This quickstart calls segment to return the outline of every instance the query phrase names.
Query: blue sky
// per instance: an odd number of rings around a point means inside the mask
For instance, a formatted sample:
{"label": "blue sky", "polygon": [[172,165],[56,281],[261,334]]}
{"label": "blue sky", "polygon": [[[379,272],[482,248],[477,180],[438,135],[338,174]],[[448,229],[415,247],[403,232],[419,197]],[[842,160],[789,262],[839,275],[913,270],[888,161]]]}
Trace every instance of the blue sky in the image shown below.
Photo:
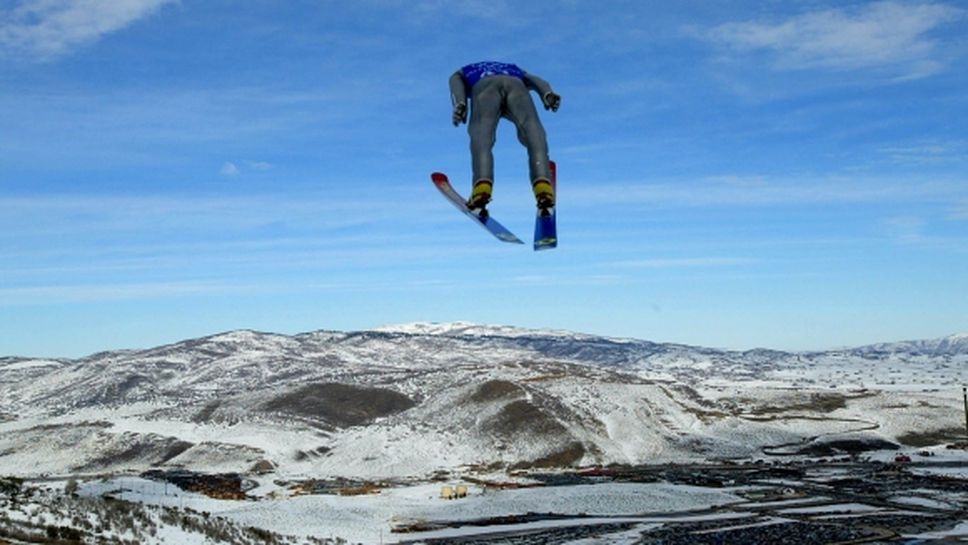
{"label": "blue sky", "polygon": [[[958,1],[541,1],[526,7],[515,1],[369,0],[356,1],[16,0],[0,4],[0,355],[78,356],[104,349],[149,346],[241,327],[286,333],[325,329],[351,330],[411,321],[469,321],[578,331],[729,348],[817,349],[881,341],[938,337],[968,330],[968,69],[968,8]],[[479,60],[510,60],[548,80],[563,98],[559,112],[541,112],[559,170],[559,249],[541,253],[491,240],[435,193],[428,174],[441,169],[466,193],[470,180],[467,131],[451,126],[447,78],[460,65]],[[507,121],[497,132],[494,216],[524,238],[531,236],[533,213],[524,151]]]}

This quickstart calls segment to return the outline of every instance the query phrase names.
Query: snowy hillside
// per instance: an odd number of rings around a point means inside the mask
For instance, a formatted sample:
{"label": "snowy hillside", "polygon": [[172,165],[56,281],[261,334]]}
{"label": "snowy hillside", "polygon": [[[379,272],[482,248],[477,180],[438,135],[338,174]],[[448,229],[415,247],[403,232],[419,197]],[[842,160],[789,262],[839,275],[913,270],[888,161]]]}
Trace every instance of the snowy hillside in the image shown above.
{"label": "snowy hillside", "polygon": [[968,334],[961,334],[932,340],[925,340],[894,343],[878,344],[860,348],[853,351],[854,353],[868,355],[885,355],[902,354],[916,356],[954,356],[968,354]]}
{"label": "snowy hillside", "polygon": [[75,360],[0,359],[0,473],[25,476],[181,467],[202,471],[250,471],[258,464],[282,477],[418,478],[443,471],[503,471],[518,468],[757,458],[839,452],[866,446],[929,445],[951,440],[963,424],[960,385],[968,382],[968,336],[800,354],[763,350],[736,352],[571,333],[462,323],[430,324],[422,323],[352,333],[322,331],[290,336],[239,330],[150,349],[106,352]]}

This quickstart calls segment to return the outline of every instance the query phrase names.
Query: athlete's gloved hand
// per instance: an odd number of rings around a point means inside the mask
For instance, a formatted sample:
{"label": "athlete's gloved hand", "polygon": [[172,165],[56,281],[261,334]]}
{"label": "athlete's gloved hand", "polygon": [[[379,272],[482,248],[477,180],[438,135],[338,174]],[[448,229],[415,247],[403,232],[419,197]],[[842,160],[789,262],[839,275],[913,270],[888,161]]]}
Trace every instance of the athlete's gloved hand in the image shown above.
{"label": "athlete's gloved hand", "polygon": [[561,98],[559,95],[553,92],[547,92],[542,98],[544,106],[546,110],[550,110],[556,112],[560,106]]}
{"label": "athlete's gloved hand", "polygon": [[454,126],[458,126],[462,123],[466,123],[467,117],[467,106],[465,102],[461,102],[454,105],[452,117],[452,121]]}

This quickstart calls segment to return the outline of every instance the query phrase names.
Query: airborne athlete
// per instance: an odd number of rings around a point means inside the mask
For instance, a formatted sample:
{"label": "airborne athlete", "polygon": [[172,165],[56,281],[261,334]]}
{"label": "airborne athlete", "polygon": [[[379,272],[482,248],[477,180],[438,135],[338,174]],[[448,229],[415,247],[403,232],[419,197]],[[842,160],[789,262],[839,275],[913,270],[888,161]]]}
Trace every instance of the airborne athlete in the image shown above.
{"label": "airborne athlete", "polygon": [[463,67],[450,76],[449,83],[453,108],[452,121],[455,127],[466,122],[470,111],[469,133],[472,159],[473,182],[471,197],[466,200],[452,187],[446,175],[440,172],[432,173],[432,179],[439,191],[456,207],[501,241],[519,244],[523,242],[491,217],[485,206],[491,201],[494,178],[493,150],[498,122],[503,117],[515,123],[519,141],[526,147],[529,158],[529,174],[537,206],[534,241],[534,250],[545,250],[557,247],[556,216],[556,166],[549,158],[546,136],[530,94],[531,89],[538,93],[546,110],[558,111],[561,99],[546,81],[523,70],[514,64],[498,62],[478,62]]}
{"label": "airborne athlete", "polygon": [[477,62],[463,67],[455,72],[449,80],[453,111],[452,120],[455,126],[467,121],[468,109],[468,97],[470,97],[470,120],[468,127],[472,160],[473,186],[467,205],[471,210],[483,210],[490,201],[494,179],[494,162],[492,150],[495,142],[497,125],[502,116],[515,124],[519,141],[528,149],[530,178],[537,205],[543,215],[549,215],[556,202],[545,132],[530,96],[531,89],[538,93],[546,110],[557,111],[562,98],[552,90],[549,83],[537,76],[526,72],[514,64],[499,62]]}

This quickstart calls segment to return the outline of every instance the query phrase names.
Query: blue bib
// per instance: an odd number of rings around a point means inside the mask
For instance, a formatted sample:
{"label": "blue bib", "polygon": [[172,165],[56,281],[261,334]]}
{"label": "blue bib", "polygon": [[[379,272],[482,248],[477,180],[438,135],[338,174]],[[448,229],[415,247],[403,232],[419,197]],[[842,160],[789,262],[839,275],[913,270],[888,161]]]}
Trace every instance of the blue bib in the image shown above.
{"label": "blue bib", "polygon": [[480,80],[486,77],[494,75],[507,75],[523,79],[526,73],[515,64],[489,61],[468,64],[462,68],[462,74],[469,87],[473,88]]}

